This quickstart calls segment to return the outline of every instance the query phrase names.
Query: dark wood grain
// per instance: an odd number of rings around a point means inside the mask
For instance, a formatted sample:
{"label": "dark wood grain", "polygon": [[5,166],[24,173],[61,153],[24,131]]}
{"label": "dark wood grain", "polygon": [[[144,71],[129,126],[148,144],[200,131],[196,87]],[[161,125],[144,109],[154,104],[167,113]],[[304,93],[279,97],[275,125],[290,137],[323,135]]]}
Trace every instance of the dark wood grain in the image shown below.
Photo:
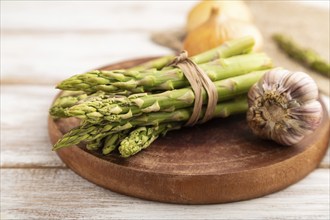
{"label": "dark wood grain", "polygon": [[[58,150],[58,154],[65,164],[79,175],[92,182],[116,192],[136,197],[163,202],[190,204],[203,204],[231,202],[259,197],[282,189],[300,180],[317,167],[326,152],[329,136],[329,119],[325,110],[322,123],[314,133],[308,136],[295,146],[287,147],[281,146],[271,141],[261,140],[253,135],[247,126],[244,115],[232,117],[225,119],[215,119],[205,124],[170,132],[164,137],[157,140],[147,149],[128,159],[121,158],[117,155],[104,156],[96,152],[90,153],[82,147],[75,146]],[[74,119],[62,119],[54,121],[49,117],[49,134],[53,144],[66,132],[79,122]],[[102,69],[125,68],[135,65],[149,58],[124,62],[108,66]]]}

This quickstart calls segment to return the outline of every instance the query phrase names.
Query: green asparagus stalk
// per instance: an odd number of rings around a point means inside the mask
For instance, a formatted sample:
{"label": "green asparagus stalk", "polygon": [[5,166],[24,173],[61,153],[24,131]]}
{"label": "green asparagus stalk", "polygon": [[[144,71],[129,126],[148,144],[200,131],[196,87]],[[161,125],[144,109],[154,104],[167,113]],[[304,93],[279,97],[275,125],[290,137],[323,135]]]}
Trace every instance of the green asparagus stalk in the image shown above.
{"label": "green asparagus stalk", "polygon": [[[126,158],[134,155],[146,148],[161,135],[163,136],[169,131],[179,129],[183,126],[183,123],[173,122],[167,122],[152,126],[147,126],[139,127],[133,131],[121,142],[119,147],[119,151],[122,156]],[[245,97],[239,97],[236,101],[227,105],[223,105],[221,111],[219,104],[216,110],[215,117],[220,117],[224,118],[230,115],[244,113],[247,109],[247,103]],[[177,111],[178,115],[177,115],[172,118],[176,118],[177,121],[183,120],[187,120],[192,112]],[[205,113],[205,108],[202,114],[203,116]],[[162,121],[158,121],[159,124]]]}
{"label": "green asparagus stalk", "polygon": [[[87,98],[87,94],[85,92],[81,91],[63,91],[59,97],[56,100],[52,106],[50,110],[50,115],[54,116],[55,118],[58,117],[65,117],[65,110],[70,107],[77,103],[81,100]],[[127,70],[135,70],[144,71],[152,69],[161,69],[174,59],[174,56],[170,55],[171,56],[166,56],[159,58],[151,60],[133,67]],[[112,95],[127,95],[132,94],[128,91],[122,91],[118,92],[115,94],[109,94]],[[95,97],[100,95],[100,93],[96,93],[92,95]]]}
{"label": "green asparagus stalk", "polygon": [[148,61],[133,67],[128,69],[130,71],[143,71],[151,69],[152,70],[154,69],[159,70],[163,68],[173,61],[175,57],[174,55],[168,55],[170,56],[165,56]]}
{"label": "green asparagus stalk", "polygon": [[62,92],[61,96],[56,99],[53,105],[50,110],[50,115],[54,116],[55,117],[66,117],[65,112],[66,109],[73,106],[74,105],[79,101],[87,98],[87,94],[81,91],[66,91]]}
{"label": "green asparagus stalk", "polygon": [[[94,124],[87,122],[73,129],[67,133],[54,145],[53,150],[57,150],[64,147],[68,146],[75,145],[83,141],[88,142],[92,141],[96,139],[103,138],[109,135],[134,128],[140,126],[148,126],[152,125],[157,126],[163,123],[178,122],[182,122],[182,125],[188,120],[192,112],[192,108],[184,108],[186,109],[181,109],[170,112],[159,112],[146,114],[128,119],[115,123],[110,123],[107,121],[103,121],[97,124]],[[218,103],[215,110],[213,117],[228,117],[229,115],[241,113],[246,112],[247,108],[247,101],[245,95],[244,97],[224,102]],[[204,107],[201,117],[206,112]]]}
{"label": "green asparagus stalk", "polygon": [[191,60],[197,64],[201,64],[205,63],[221,58],[227,58],[238,55],[245,54],[251,52],[254,46],[255,42],[253,37],[247,36],[246,37],[238,38],[224,43],[218,47],[215,48],[197,55],[190,57]]}
{"label": "green asparagus stalk", "polygon": [[[149,115],[145,115],[136,119],[137,123],[144,124],[148,122],[148,118],[153,125],[139,127],[134,130],[130,132],[130,129],[124,130],[117,133],[112,133],[104,137],[105,140],[102,152],[106,155],[110,153],[118,147],[120,154],[124,157],[128,157],[133,155],[146,148],[155,140],[160,136],[164,136],[167,132],[176,129],[180,129],[184,124],[179,122],[188,118],[192,111],[188,110],[189,111],[179,111],[173,114],[164,113],[155,113],[150,116]],[[218,108],[218,113],[217,117],[227,117],[233,114],[238,114],[246,111],[247,105],[244,97],[241,97],[232,104],[222,106],[223,110],[221,112]],[[91,144],[95,142],[95,140],[91,140]],[[203,116],[205,112],[203,110],[202,114]],[[99,139],[96,140],[98,142]]]}
{"label": "green asparagus stalk", "polygon": [[[73,106],[65,111],[65,116],[77,117],[93,123],[98,123],[105,120],[112,122],[119,122],[122,120],[128,119],[144,113],[163,111],[169,112],[178,109],[185,108],[193,106],[195,97],[191,87],[174,90],[156,94],[142,94],[117,98],[118,97],[104,99],[100,98],[96,100],[86,101]],[[253,84],[258,81],[267,70],[258,71],[247,74],[218,81],[214,83],[217,89],[218,97],[218,102],[228,100],[237,97],[238,95],[246,93]],[[207,101],[207,95],[204,89],[202,94],[204,105]]]}
{"label": "green asparagus stalk", "polygon": [[131,156],[150,146],[150,144],[154,141],[161,135],[165,135],[166,133],[167,132],[171,130],[178,129],[181,127],[181,123],[164,123],[166,124],[162,124],[155,126],[147,126],[139,127],[131,132],[120,144],[119,149],[121,156],[126,158]]}
{"label": "green asparagus stalk", "polygon": [[[184,75],[181,69],[178,68],[166,69],[167,70],[144,72],[119,70],[113,71],[98,71],[98,70],[83,74],[74,76],[64,81],[58,85],[58,88],[66,90],[82,90],[89,93],[98,91],[113,92],[111,93],[126,90],[136,92],[134,93],[158,90],[169,90],[181,88],[189,86],[189,82]],[[212,81],[216,81],[227,78],[248,73],[252,71],[266,69],[272,67],[272,62],[270,58],[262,53],[257,54],[249,54],[236,56],[224,59],[218,59],[212,62],[199,65],[199,67],[205,71]]]}
{"label": "green asparagus stalk", "polygon": [[112,152],[112,151],[116,149],[120,142],[120,133],[121,135],[120,131],[119,133],[112,134],[105,137],[105,141],[102,151],[103,154],[106,155]]}
{"label": "green asparagus stalk", "polygon": [[[118,147],[120,154],[124,157],[128,157],[133,155],[146,148],[155,140],[160,136],[164,136],[167,132],[176,129],[180,129],[183,125],[183,123],[178,123],[182,120],[186,120],[192,114],[191,109],[187,109],[183,111],[178,111],[172,114],[164,113],[163,112],[157,113],[153,113],[150,115],[146,114],[135,119],[137,124],[146,124],[148,121],[154,125],[151,125],[139,127],[132,131],[129,129],[121,131],[117,133],[112,133],[103,138],[104,142],[102,153],[106,155],[110,153]],[[246,111],[247,105],[244,97],[240,97],[236,103],[236,104],[227,105],[223,105],[223,109],[221,112],[218,108],[218,113],[217,117],[228,117],[229,115],[242,113],[242,112]],[[98,147],[101,146],[100,139],[93,140],[86,146],[93,145],[95,141],[98,143]],[[95,150],[99,148],[97,148],[93,148],[89,150]],[[205,108],[201,115],[204,115]]]}
{"label": "green asparagus stalk", "polygon": [[[102,91],[114,93],[119,91],[126,90],[136,93],[148,91],[161,90],[169,90],[181,88],[188,86],[189,84],[181,69],[177,68],[173,68],[159,71],[127,71],[123,70],[107,71],[100,71],[98,70],[83,74],[74,76],[64,81],[58,85],[58,88],[65,90],[81,90],[90,93],[98,91]],[[219,59],[205,64],[201,64],[200,66],[210,78],[212,81],[216,81],[230,77],[244,74],[252,71],[265,69],[272,67],[272,60],[264,54],[247,54],[224,59]]]}
{"label": "green asparagus stalk", "polygon": [[128,129],[129,130],[124,130],[117,133],[110,134],[104,137],[100,137],[96,139],[86,142],[86,149],[90,150],[91,151],[96,151],[102,148],[102,152],[105,156],[106,155],[110,153],[118,147],[123,139],[127,136],[130,130]]}
{"label": "green asparagus stalk", "polygon": [[306,66],[330,78],[330,66],[329,62],[324,59],[312,49],[304,48],[299,45],[296,43],[290,38],[284,35],[280,34],[275,34],[273,38],[280,48],[284,50],[289,56]]}
{"label": "green asparagus stalk", "polygon": [[[174,58],[174,56],[165,56],[125,70],[101,71],[95,71],[74,76],[59,84],[58,88],[65,90],[80,91],[59,99],[49,112],[56,117],[78,117],[82,119],[82,124],[64,135],[54,146],[53,150],[83,142],[86,143],[86,148],[90,150],[100,150],[106,155],[117,149],[124,158],[135,154],[147,147],[160,136],[171,130],[181,128],[191,116],[195,99],[194,94],[180,68],[167,66]],[[248,90],[272,65],[271,60],[264,54],[245,54],[250,52],[254,44],[252,37],[247,37],[228,42],[220,47],[190,58],[204,70],[217,87],[218,101],[213,117],[226,117],[232,114],[246,112],[247,108],[246,96],[240,97],[241,94],[246,94]],[[204,90],[202,95],[204,105],[207,101],[207,95]],[[205,105],[199,118],[205,114]]]}
{"label": "green asparagus stalk", "polygon": [[86,144],[86,149],[90,150],[91,151],[95,151],[102,147],[102,142],[103,138],[99,138],[97,139],[96,139],[87,143]]}
{"label": "green asparagus stalk", "polygon": [[[266,68],[270,68],[272,65],[271,59],[264,54],[246,54],[248,55],[243,55],[231,57],[226,59],[219,59],[212,62],[207,63],[199,65],[200,68],[203,69],[212,81],[216,81],[239,75],[241,75],[252,71],[265,69]],[[120,89],[124,89],[129,90],[134,89],[141,92],[159,90],[169,90],[187,87],[189,84],[181,69],[175,67],[174,69],[155,72],[147,74],[131,74],[132,79],[128,81],[114,82],[110,85]],[[244,66],[244,69],[241,67]]]}
{"label": "green asparagus stalk", "polygon": [[102,152],[104,155],[108,155],[120,146],[120,154],[124,157],[128,157],[133,155],[146,148],[155,140],[161,135],[165,135],[167,131],[178,129],[182,126],[178,123],[163,123],[165,124],[147,126],[139,127],[131,131],[130,129],[117,132],[117,133],[110,134],[102,138],[100,138],[91,141],[86,144],[86,149],[93,151],[97,150],[102,147]]}
{"label": "green asparagus stalk", "polygon": [[[249,37],[245,37],[237,39],[225,43],[219,47],[213,49],[197,55],[190,58],[198,64],[206,63],[219,58],[227,58],[233,56],[250,52],[254,46],[254,42],[253,38]],[[130,70],[139,71],[149,69],[155,69],[159,70],[163,68],[173,61],[176,56],[166,56],[155,59],[141,64],[135,67],[128,69]]]}
{"label": "green asparagus stalk", "polygon": [[[144,71],[121,70],[105,71],[100,71],[98,70],[82,74],[76,75],[60,83],[57,88],[64,90],[70,90],[74,91],[81,90],[88,93],[92,93],[99,90],[107,92],[116,92],[123,89],[135,92],[141,92],[153,90],[165,90],[177,88],[181,88],[189,84],[185,78],[181,70],[177,68],[164,68],[164,70]],[[267,56],[262,54],[256,55],[251,55],[248,57],[236,57],[233,59],[223,59],[230,56],[241,54],[247,50],[250,50],[253,45],[253,39],[248,37],[242,39],[233,41],[202,54],[191,58],[193,60],[198,64],[204,63],[206,61],[210,62],[215,60],[214,57],[222,56],[220,60],[210,65],[210,67],[206,64],[201,66],[213,80],[218,80],[227,76],[226,73],[243,72],[242,66],[249,68],[262,68],[259,66],[267,66],[271,65],[271,61]],[[256,69],[251,69],[244,72],[249,72]],[[223,77],[222,78],[223,72],[225,72]]]}
{"label": "green asparagus stalk", "polygon": [[82,102],[99,100],[103,99],[103,100],[116,97],[123,97],[122,93],[118,94],[110,93],[98,92],[88,95],[85,93],[81,91],[63,91],[61,95],[57,98],[52,107],[51,107],[49,112],[52,117],[56,118],[65,117],[69,117],[71,116],[66,113],[67,112],[69,108]]}

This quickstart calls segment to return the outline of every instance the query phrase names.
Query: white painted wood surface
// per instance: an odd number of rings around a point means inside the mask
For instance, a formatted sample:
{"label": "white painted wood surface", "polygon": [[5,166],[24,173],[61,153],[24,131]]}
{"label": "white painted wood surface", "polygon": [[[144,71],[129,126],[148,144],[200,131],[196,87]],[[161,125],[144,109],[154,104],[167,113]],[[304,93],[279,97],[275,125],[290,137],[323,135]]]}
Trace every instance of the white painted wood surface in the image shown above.
{"label": "white painted wood surface", "polygon": [[329,180],[328,169],[318,169],[297,184],[293,185],[282,191],[260,198],[252,200],[226,204],[210,205],[174,205],[142,200],[118,194],[96,186],[67,169],[20,169],[1,169],[1,178],[7,181],[2,187],[2,202],[1,206],[2,212],[2,219],[30,219],[34,218],[47,219],[149,219],[221,219],[241,219],[262,220],[267,219],[271,220],[284,219],[324,219],[328,215],[329,193],[328,184]]}
{"label": "white painted wood surface", "polygon": [[[66,167],[51,149],[47,131],[47,111],[56,93],[54,86],[58,81],[73,74],[83,72],[95,67],[130,58],[153,55],[160,55],[170,53],[169,49],[153,44],[150,40],[150,32],[164,28],[182,26],[187,12],[194,2],[161,1],[151,2],[125,1],[121,2],[107,1],[70,1],[1,1],[1,164],[1,219],[329,219],[329,180],[330,157],[329,151],[318,168],[304,179],[282,191],[258,199],[228,204],[193,206],[166,204],[142,200],[121,195],[99,187],[81,178]],[[324,99],[329,103],[329,98]]]}

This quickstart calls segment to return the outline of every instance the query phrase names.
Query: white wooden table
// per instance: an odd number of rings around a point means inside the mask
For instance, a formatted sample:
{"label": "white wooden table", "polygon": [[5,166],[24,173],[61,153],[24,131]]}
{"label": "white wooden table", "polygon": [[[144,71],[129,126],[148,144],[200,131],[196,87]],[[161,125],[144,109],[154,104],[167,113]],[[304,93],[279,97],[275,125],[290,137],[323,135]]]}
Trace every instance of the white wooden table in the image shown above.
{"label": "white wooden table", "polygon": [[227,204],[211,205],[182,205],[166,204],[142,200],[121,195],[99,187],[78,176],[65,166],[52,150],[47,131],[48,108],[57,92],[53,87],[56,83],[71,75],[114,62],[137,57],[161,55],[171,53],[169,49],[156,45],[149,40],[151,31],[184,25],[187,12],[195,2],[124,2],[102,1],[97,2],[79,1],[1,1],[1,214],[0,219],[329,219],[329,167],[329,152],[315,171],[299,182],[282,191],[257,199]]}

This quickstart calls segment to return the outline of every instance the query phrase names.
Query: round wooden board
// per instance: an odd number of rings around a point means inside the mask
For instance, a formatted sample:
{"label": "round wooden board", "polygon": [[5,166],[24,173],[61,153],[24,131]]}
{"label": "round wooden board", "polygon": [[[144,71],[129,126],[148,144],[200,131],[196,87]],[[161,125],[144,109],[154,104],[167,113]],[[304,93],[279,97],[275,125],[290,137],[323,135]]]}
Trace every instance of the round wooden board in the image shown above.
{"label": "round wooden board", "polygon": [[[119,193],[145,199],[171,203],[192,204],[205,204],[230,202],[255,198],[278,191],[300,180],[317,167],[326,152],[329,139],[329,118],[325,109],[324,111],[323,120],[318,129],[295,146],[287,147],[281,146],[273,142],[259,139],[253,135],[247,126],[244,115],[221,119],[215,119],[205,124],[170,132],[164,137],[157,140],[147,149],[128,159],[124,159],[116,155],[104,156],[97,152],[89,152],[82,146],[74,146],[58,150],[57,153],[64,163],[79,175],[94,183]],[[49,134],[53,144],[66,132],[79,124],[78,120],[73,118],[54,120],[49,117]],[[123,62],[102,68],[103,69],[112,69],[127,68],[147,60],[151,58],[146,58]]]}

